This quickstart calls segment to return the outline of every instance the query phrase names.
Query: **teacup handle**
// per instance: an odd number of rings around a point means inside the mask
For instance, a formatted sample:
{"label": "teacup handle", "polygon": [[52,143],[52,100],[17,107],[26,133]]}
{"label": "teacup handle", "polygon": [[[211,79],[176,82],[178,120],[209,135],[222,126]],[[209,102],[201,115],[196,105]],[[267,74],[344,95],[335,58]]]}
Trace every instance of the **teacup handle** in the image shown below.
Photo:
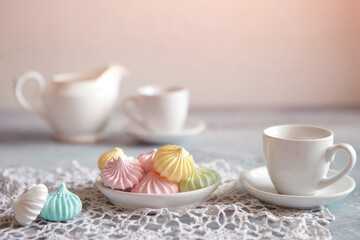
{"label": "teacup handle", "polygon": [[[140,115],[139,106],[139,98],[135,96],[131,96],[126,98],[122,101],[122,108],[124,113],[133,121],[141,125],[145,124],[144,123],[143,120]],[[134,109],[136,109],[135,111],[137,111],[139,116],[137,116],[134,114]],[[131,107],[132,104],[132,110],[130,109]]]}
{"label": "teacup handle", "polygon": [[29,80],[33,79],[34,81],[35,79],[38,84],[39,88],[38,92],[39,98],[41,93],[45,88],[45,80],[44,78],[39,72],[35,71],[29,71],[20,76],[17,80],[15,84],[15,95],[18,102],[23,108],[31,112],[41,115],[43,115],[43,110],[41,107],[30,104],[25,98],[23,94],[23,87],[25,83]]}
{"label": "teacup handle", "polygon": [[327,161],[331,162],[334,160],[336,153],[340,150],[344,150],[348,155],[349,159],[346,167],[340,172],[334,176],[323,179],[322,179],[318,185],[318,189],[320,189],[328,186],[334,183],[339,180],[347,174],[354,166],[356,162],[356,153],[354,149],[351,145],[344,143],[339,143],[341,144],[336,144],[328,148],[327,152],[326,153],[326,157]]}

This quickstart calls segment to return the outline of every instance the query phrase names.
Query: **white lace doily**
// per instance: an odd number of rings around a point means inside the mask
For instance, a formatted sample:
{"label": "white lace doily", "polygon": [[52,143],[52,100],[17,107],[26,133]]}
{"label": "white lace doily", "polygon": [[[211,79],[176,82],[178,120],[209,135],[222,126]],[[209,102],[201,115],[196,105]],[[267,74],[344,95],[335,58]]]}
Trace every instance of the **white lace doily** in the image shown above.
{"label": "white lace doily", "polygon": [[[331,239],[331,233],[325,226],[336,218],[325,207],[313,210],[297,210],[281,208],[259,201],[244,191],[238,184],[238,176],[242,169],[231,167],[223,160],[218,160],[208,164],[200,164],[216,169],[222,176],[223,182],[209,200],[201,205],[182,210],[172,211],[165,208],[161,209],[150,209],[128,210],[115,206],[103,195],[99,192],[94,183],[99,170],[91,169],[79,165],[75,160],[69,169],[60,168],[53,172],[46,172],[30,168],[18,168],[0,169],[0,238],[7,239],[29,238],[34,239],[106,239],[119,238],[150,239],[154,238],[181,239],[272,239],[276,238],[297,239]],[[68,189],[79,196],[83,204],[82,212],[74,219],[67,222],[49,222],[38,217],[31,225],[22,227],[15,220],[11,204],[26,188],[33,184],[43,183],[52,191],[59,186],[64,181]]]}

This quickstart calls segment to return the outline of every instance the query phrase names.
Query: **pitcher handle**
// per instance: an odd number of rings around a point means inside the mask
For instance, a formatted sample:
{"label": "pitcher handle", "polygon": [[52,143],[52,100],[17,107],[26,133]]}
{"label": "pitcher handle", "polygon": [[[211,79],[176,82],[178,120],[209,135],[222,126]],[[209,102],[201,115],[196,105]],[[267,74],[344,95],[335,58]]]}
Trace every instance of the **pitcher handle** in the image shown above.
{"label": "pitcher handle", "polygon": [[[133,111],[135,109],[138,113],[138,115],[140,115],[139,106],[139,99],[135,96],[131,96],[126,98],[122,101],[122,107],[124,114],[133,121],[139,124],[139,125],[143,125],[144,123],[142,116],[136,116]],[[133,110],[132,110],[130,110],[130,105],[133,105]]]}
{"label": "pitcher handle", "polygon": [[23,87],[26,82],[31,79],[36,80],[37,83],[39,87],[38,92],[39,98],[41,93],[45,88],[45,80],[44,78],[39,72],[35,71],[29,71],[20,76],[17,80],[15,84],[15,95],[18,102],[24,109],[42,116],[43,114],[43,110],[41,107],[30,104],[25,98],[23,94]]}

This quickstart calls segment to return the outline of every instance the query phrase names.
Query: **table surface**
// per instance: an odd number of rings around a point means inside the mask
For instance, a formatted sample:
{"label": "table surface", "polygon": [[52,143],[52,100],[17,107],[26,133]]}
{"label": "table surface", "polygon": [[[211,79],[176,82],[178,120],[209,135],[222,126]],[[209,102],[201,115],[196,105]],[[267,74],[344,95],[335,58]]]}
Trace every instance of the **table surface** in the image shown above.
{"label": "table surface", "polygon": [[[333,130],[335,136],[334,143],[345,142],[351,144],[359,153],[360,143],[360,109],[340,109],[254,110],[234,108],[200,108],[190,110],[190,116],[200,118],[206,121],[207,127],[203,133],[179,144],[186,148],[194,157],[196,162],[208,162],[217,159],[225,159],[229,164],[238,165],[245,169],[250,169],[264,165],[262,146],[262,130],[268,126],[295,123],[308,124],[320,126]],[[53,170],[57,167],[67,167],[75,159],[83,165],[93,168],[97,168],[97,160],[101,153],[114,147],[122,147],[127,155],[135,156],[159,146],[140,142],[127,135],[122,129],[127,119],[119,112],[114,114],[107,128],[107,138],[95,144],[72,144],[56,141],[53,137],[50,127],[40,118],[25,112],[9,112],[1,111],[0,116],[0,157],[1,168],[24,166],[29,166],[46,170]],[[360,193],[358,185],[354,191],[345,198],[326,207],[335,215],[336,220],[328,226],[334,239],[360,239]],[[340,161],[347,156],[340,152],[330,167],[340,171],[347,161]],[[360,170],[357,163],[349,175],[359,184],[360,178]]]}

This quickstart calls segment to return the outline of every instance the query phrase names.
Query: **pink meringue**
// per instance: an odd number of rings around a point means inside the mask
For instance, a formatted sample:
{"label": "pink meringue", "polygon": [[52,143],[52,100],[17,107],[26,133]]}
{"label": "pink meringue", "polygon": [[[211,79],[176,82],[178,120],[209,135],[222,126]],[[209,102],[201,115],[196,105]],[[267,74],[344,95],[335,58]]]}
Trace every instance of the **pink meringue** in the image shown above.
{"label": "pink meringue", "polygon": [[143,168],[145,173],[151,172],[155,172],[155,170],[153,162],[153,158],[157,150],[155,148],[150,152],[143,153],[138,156],[138,159],[141,164],[142,168]]}
{"label": "pink meringue", "polygon": [[133,157],[119,156],[116,160],[114,157],[113,161],[108,161],[101,171],[100,175],[103,182],[105,186],[109,187],[112,189],[124,190],[128,188],[132,188],[134,185],[138,184],[143,177],[143,170],[139,161]]}
{"label": "pink meringue", "polygon": [[155,194],[160,194],[177,193],[179,190],[178,184],[176,182],[172,182],[163,177],[162,177],[157,173],[153,172],[149,172],[140,182],[140,183],[134,186],[131,190],[132,193],[136,193]]}

